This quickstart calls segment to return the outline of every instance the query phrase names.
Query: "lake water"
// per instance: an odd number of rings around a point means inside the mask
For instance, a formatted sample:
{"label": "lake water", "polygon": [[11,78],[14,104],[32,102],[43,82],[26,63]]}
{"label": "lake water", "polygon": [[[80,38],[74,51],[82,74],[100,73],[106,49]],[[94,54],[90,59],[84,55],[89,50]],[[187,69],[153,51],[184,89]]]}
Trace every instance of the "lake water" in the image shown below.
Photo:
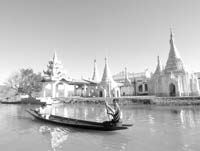
{"label": "lake water", "polygon": [[[126,130],[107,132],[85,130],[47,124],[43,122],[40,122],[35,119],[25,111],[28,108],[34,108],[37,106],[25,105],[6,105],[0,104],[0,150],[5,151],[84,151],[142,151],[200,151],[200,107],[169,107],[147,106],[132,105],[122,107],[123,117],[123,121],[126,123],[133,123],[134,126]],[[104,121],[108,118],[105,112],[104,106],[91,104],[75,104],[73,105],[58,105],[54,106],[54,113],[59,115],[94,121]]]}

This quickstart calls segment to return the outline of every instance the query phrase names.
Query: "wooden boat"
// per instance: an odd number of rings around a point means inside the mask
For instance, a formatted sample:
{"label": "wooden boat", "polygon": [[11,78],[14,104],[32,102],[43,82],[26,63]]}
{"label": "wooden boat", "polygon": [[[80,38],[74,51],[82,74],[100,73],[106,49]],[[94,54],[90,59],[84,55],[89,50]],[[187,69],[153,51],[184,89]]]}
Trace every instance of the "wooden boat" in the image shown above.
{"label": "wooden boat", "polygon": [[68,126],[78,128],[89,129],[93,130],[110,131],[118,130],[129,129],[127,128],[133,125],[131,124],[123,124],[120,126],[104,126],[104,124],[100,122],[95,122],[91,121],[81,120],[69,118],[62,117],[60,116],[50,115],[48,119],[42,116],[38,113],[39,112],[31,109],[28,109],[27,112],[37,119],[40,120],[51,123],[55,123],[56,124]]}
{"label": "wooden boat", "polygon": [[21,104],[21,101],[0,101],[1,104]]}
{"label": "wooden boat", "polygon": [[27,101],[21,100],[23,101],[0,101],[1,104],[28,104],[41,105],[46,105],[46,103],[45,102],[33,101]]}

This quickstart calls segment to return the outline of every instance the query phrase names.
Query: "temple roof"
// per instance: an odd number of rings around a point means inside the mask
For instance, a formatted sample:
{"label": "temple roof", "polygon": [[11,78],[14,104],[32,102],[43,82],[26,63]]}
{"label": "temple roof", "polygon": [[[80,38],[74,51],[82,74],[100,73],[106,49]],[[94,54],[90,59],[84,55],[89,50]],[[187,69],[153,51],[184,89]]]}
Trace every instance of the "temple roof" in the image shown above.
{"label": "temple roof", "polygon": [[99,83],[97,82],[92,80],[84,79],[83,80],[87,82],[91,85],[97,85]]}
{"label": "temple roof", "polygon": [[154,74],[160,74],[162,71],[162,66],[159,56],[157,58],[157,66],[155,71]]}
{"label": "temple roof", "polygon": [[170,50],[167,62],[165,69],[166,74],[167,73],[176,72],[178,71],[178,72],[182,71],[180,72],[184,71],[184,67],[182,59],[174,43],[173,33],[171,31],[170,36]]}
{"label": "temple roof", "polygon": [[71,85],[88,85],[91,84],[83,79],[74,79],[68,83]]}
{"label": "temple roof", "polygon": [[64,77],[59,77],[61,78],[54,80],[56,79],[52,79],[47,77],[43,77],[43,79],[39,82],[48,82],[49,83],[59,81],[69,83],[71,82],[71,79],[68,79]]}
{"label": "temple roof", "polygon": [[113,79],[111,74],[110,69],[107,62],[107,58],[105,58],[105,65],[103,74],[101,82],[101,84],[110,84],[112,88],[116,87],[117,85],[117,84]]}
{"label": "temple roof", "polygon": [[96,63],[96,60],[94,60],[94,69],[92,79],[92,81],[97,82],[101,81],[99,79],[98,71]]}

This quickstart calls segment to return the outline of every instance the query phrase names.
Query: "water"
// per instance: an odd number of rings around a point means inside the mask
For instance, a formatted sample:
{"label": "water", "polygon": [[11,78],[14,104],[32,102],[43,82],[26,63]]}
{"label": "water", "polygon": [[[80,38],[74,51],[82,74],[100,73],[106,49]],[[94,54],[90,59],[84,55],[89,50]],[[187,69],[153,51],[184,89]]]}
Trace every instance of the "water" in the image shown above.
{"label": "water", "polygon": [[[13,151],[17,150],[24,151],[64,151],[68,150],[79,151],[87,150],[104,151],[168,151],[172,150],[181,151],[196,151],[200,150],[200,107],[167,107],[145,106],[132,105],[122,107],[123,117],[125,123],[134,123],[134,126],[127,130],[110,132],[92,131],[59,126],[37,121],[25,111],[28,108],[34,108],[37,106],[21,105],[6,105],[0,104],[0,150],[5,151]],[[73,104],[75,105],[55,106],[54,114],[93,121],[104,121],[108,118],[102,105],[95,105]]]}

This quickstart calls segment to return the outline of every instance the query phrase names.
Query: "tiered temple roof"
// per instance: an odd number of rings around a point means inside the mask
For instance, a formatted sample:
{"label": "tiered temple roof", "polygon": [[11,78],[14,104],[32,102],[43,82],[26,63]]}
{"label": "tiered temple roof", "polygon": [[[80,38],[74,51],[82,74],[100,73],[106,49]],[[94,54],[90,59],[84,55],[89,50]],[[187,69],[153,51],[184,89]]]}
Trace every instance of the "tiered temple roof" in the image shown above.
{"label": "tiered temple roof", "polygon": [[45,79],[53,80],[57,80],[61,78],[64,78],[65,76],[65,74],[63,70],[63,66],[61,62],[62,61],[59,61],[57,57],[57,53],[55,52],[54,51],[53,59],[49,61],[49,64],[47,65],[47,69],[48,70],[44,71],[45,76],[46,74]]}

